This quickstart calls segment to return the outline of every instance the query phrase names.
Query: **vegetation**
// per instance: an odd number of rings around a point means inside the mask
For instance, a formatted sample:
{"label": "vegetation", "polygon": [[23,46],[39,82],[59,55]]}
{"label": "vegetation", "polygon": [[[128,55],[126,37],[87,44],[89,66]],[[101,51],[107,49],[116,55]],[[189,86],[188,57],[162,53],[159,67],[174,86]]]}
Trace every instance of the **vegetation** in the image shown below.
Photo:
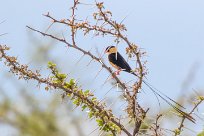
{"label": "vegetation", "polygon": [[[114,86],[121,91],[122,101],[125,101],[126,105],[123,115],[126,118],[121,118],[116,115],[106,102],[97,98],[94,93],[94,90],[90,90],[85,88],[75,79],[68,74],[60,71],[57,65],[53,62],[47,62],[47,66],[50,74],[44,77],[40,70],[31,70],[30,66],[25,64],[21,64],[15,56],[6,55],[10,49],[7,45],[0,45],[0,58],[9,69],[12,74],[25,81],[32,80],[37,81],[37,86],[43,86],[47,92],[53,90],[62,94],[62,99],[72,101],[72,106],[79,107],[85,113],[86,110],[89,120],[95,120],[99,130],[99,135],[102,131],[102,134],[111,136],[122,135],[132,136],[141,135],[153,135],[157,136],[170,134],[175,136],[180,135],[185,131],[185,120],[189,119],[193,122],[199,105],[203,102],[204,98],[202,95],[198,94],[190,105],[189,112],[184,112],[182,108],[185,103],[180,104],[166,96],[146,82],[145,77],[147,75],[146,60],[144,60],[146,52],[142,50],[139,46],[130,41],[124,33],[128,31],[122,22],[119,23],[115,20],[111,11],[106,9],[103,2],[96,2],[94,5],[96,11],[92,13],[92,17],[90,20],[81,18],[77,18],[77,10],[80,10],[79,5],[84,5],[78,0],[73,0],[73,5],[71,8],[71,14],[69,19],[65,18],[57,19],[49,13],[43,15],[51,20],[51,25],[47,28],[49,28],[54,24],[64,25],[71,33],[70,40],[66,40],[64,36],[59,37],[49,33],[27,26],[27,28],[44,36],[63,44],[68,48],[72,48],[83,54],[82,57],[86,56],[91,59],[90,64],[93,60],[100,65],[101,69],[105,69],[109,74],[109,79],[105,81],[112,81]],[[49,135],[53,136],[58,135],[62,136],[67,134],[57,126],[57,119],[58,117],[55,112],[60,105],[59,103],[53,107],[54,99],[50,102],[46,108],[42,109],[41,104],[38,99],[33,98],[31,93],[30,95],[24,91],[22,95],[28,110],[27,114],[23,113],[15,108],[15,105],[12,105],[7,97],[1,103],[0,116],[1,122],[5,122],[13,126],[18,129],[20,135],[42,136]],[[95,38],[111,38],[113,43],[116,45],[123,43],[124,48],[128,57],[135,60],[134,62],[137,67],[133,71],[138,75],[133,84],[128,84],[119,78],[109,66],[105,64],[102,57],[104,55],[95,55],[84,47],[84,45],[79,45],[78,42],[81,36],[82,33],[84,37],[92,36]],[[138,100],[138,96],[142,89],[143,85],[147,85],[154,94],[162,99],[174,109],[178,118],[181,120],[174,130],[163,128],[163,123],[161,120],[170,118],[168,116],[164,116],[164,113],[158,113],[154,119],[149,119],[148,108],[141,105]],[[197,135],[202,136],[203,132]],[[14,120],[10,114],[15,117]],[[33,103],[34,100],[37,103]],[[97,73],[99,74],[101,70]]]}

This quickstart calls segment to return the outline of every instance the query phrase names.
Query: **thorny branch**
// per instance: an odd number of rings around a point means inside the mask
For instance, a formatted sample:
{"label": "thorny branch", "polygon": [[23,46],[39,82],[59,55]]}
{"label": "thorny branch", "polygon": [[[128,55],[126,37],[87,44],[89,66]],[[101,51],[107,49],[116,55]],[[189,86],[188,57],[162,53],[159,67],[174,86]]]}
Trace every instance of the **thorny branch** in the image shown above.
{"label": "thorny branch", "polygon": [[[6,55],[4,51],[9,49],[5,46],[0,46],[1,55],[0,58],[4,58],[6,61],[6,65],[10,67],[10,71],[22,78],[26,80],[33,79],[39,82],[39,84],[43,83],[47,85],[51,88],[63,90],[67,95],[71,95],[74,96],[70,99],[78,99],[83,103],[92,111],[94,111],[94,116],[101,119],[97,121],[101,126],[101,130],[107,130],[107,127],[113,135],[117,135],[116,129],[119,129],[129,136],[133,136],[138,135],[142,124],[144,120],[149,109],[145,110],[140,106],[137,100],[137,95],[142,86],[142,82],[148,85],[142,78],[146,75],[145,64],[141,60],[142,56],[146,53],[141,51],[137,45],[129,41],[128,37],[123,34],[127,30],[124,24],[120,23],[112,19],[112,13],[104,8],[103,2],[100,3],[96,2],[95,5],[97,9],[97,12],[93,13],[93,18],[96,22],[95,24],[91,24],[88,20],[84,20],[80,21],[76,19],[76,13],[77,7],[80,3],[79,0],[73,0],[73,5],[71,8],[71,14],[70,19],[56,19],[49,14],[43,15],[51,19],[52,23],[59,23],[69,27],[71,31],[72,44],[70,43],[64,38],[57,37],[51,34],[26,26],[31,30],[39,33],[44,36],[49,37],[63,43],[68,47],[73,48],[79,51],[88,56],[93,60],[101,64],[102,68],[106,69],[117,83],[123,90],[123,95],[128,103],[126,110],[129,117],[134,124],[133,132],[129,132],[120,122],[121,121],[114,116],[111,110],[107,110],[105,104],[100,102],[94,101],[89,98],[94,95],[88,93],[88,96],[80,89],[67,88],[66,83],[63,78],[62,81],[55,68],[51,65],[50,69],[52,70],[52,74],[61,82],[53,82],[53,79],[49,77],[47,78],[42,78],[39,71],[34,72],[28,69],[28,65],[20,65],[17,61],[15,57],[11,57]],[[123,40],[127,46],[126,51],[129,57],[135,57],[137,66],[133,72],[137,74],[137,80],[132,87],[132,90],[115,75],[111,68],[106,65],[103,61],[101,57],[97,57],[90,52],[80,47],[75,39],[78,30],[83,31],[84,35],[88,35],[90,31],[95,31],[94,36],[103,36],[109,35],[115,37],[114,43],[118,44]],[[156,119],[156,123],[149,129],[153,129],[155,135],[158,136],[158,131],[160,127],[158,121],[161,116],[162,115],[158,115]],[[182,120],[180,125],[177,130],[180,132],[183,126],[184,120],[189,116],[182,116]],[[202,101],[199,101],[188,115],[190,116],[197,107]],[[82,104],[77,102],[77,106],[78,105]],[[175,136],[179,134],[175,134]]]}
{"label": "thorny branch", "polygon": [[71,27],[71,31],[72,35],[71,33],[72,41],[73,46],[76,46],[75,37],[76,33],[76,29],[74,28],[75,18],[76,14],[75,16],[75,11],[77,8],[77,4],[79,4],[79,0],[74,0],[73,8],[72,6],[71,9],[72,13],[70,21]]}
{"label": "thorny branch", "polygon": [[[136,100],[137,100],[137,94],[142,85],[144,73],[143,66],[140,59],[142,54],[138,49],[138,47],[134,44],[130,42],[126,36],[122,34],[122,31],[126,31],[126,29],[125,25],[112,20],[110,16],[113,14],[109,11],[103,11],[104,8],[103,3],[97,3],[96,1],[96,6],[98,10],[98,12],[94,13],[93,16],[96,21],[96,25],[91,25],[87,20],[83,21],[79,21],[77,22],[75,18],[75,10],[77,9],[77,5],[81,3],[78,1],[74,1],[74,5],[72,8],[72,14],[71,19],[64,19],[58,20],[51,16],[48,12],[45,16],[51,19],[54,23],[59,23],[67,25],[65,26],[70,26],[72,34],[72,42],[73,46],[70,45],[72,44],[67,44],[68,43],[66,40],[57,38],[50,35],[29,27],[31,29],[40,33],[45,36],[48,36],[55,39],[65,43],[70,47],[72,47],[90,56],[94,59],[101,63],[104,68],[108,70],[113,77],[120,85],[125,91],[124,95],[126,98],[128,102],[127,112],[130,117],[132,118],[135,123],[135,128],[133,134],[134,136],[138,132],[142,122],[146,115],[146,113]],[[124,41],[128,46],[127,50],[128,54],[133,54],[130,56],[136,56],[136,61],[139,66],[137,69],[139,80],[133,86],[133,94],[130,94],[130,92],[124,84],[114,75],[109,67],[108,67],[103,63],[102,63],[101,59],[94,56],[89,52],[85,51],[78,46],[77,46],[75,41],[74,39],[77,30],[81,30],[84,31],[84,35],[88,34],[91,30],[95,32],[95,36],[100,35],[104,36],[106,35],[110,35],[116,37],[115,42],[118,44],[120,41],[120,39]],[[97,23],[100,22],[102,23]]]}
{"label": "thorny branch", "polygon": [[76,45],[74,46],[66,41],[65,39],[59,38],[50,34],[45,33],[33,28],[32,28],[28,26],[26,27],[28,28],[43,35],[44,36],[46,36],[52,38],[65,44],[69,47],[73,48],[81,52],[86,55],[87,55],[101,64],[102,67],[106,69],[110,74],[111,72],[111,74],[118,84],[125,90],[126,90],[127,94],[129,92],[128,89],[124,83],[115,75],[111,68],[106,65],[106,64],[102,62],[102,59],[95,56],[88,51],[85,50]]}
{"label": "thorny branch", "polygon": [[[126,42],[126,44],[130,47],[126,49],[128,53],[133,53],[136,57],[139,68],[137,69],[139,74],[138,73],[139,80],[135,85],[134,90],[133,97],[136,96],[137,93],[141,87],[144,74],[144,67],[140,59],[143,53],[139,51],[137,46],[133,43],[130,42],[127,37],[123,35],[121,31],[125,31],[127,30],[124,25],[125,24],[120,24],[115,21],[111,20],[112,19],[107,16],[113,14],[109,11],[103,11],[102,9],[104,8],[103,3],[96,3],[96,5],[99,11],[98,12],[93,14],[95,20],[96,18],[97,22],[99,21],[105,21],[101,23],[104,24],[110,24],[108,25],[112,28],[105,27],[105,25],[92,25],[86,20],[81,22],[77,22],[73,23],[72,19],[64,19],[58,20],[51,16],[50,15],[49,13],[45,15],[46,17],[50,18],[53,22],[58,23],[64,24],[69,26],[73,29],[74,27],[75,31],[74,32],[79,29],[83,30],[85,35],[91,31],[93,31],[98,32],[94,34],[97,35],[108,35],[108,34],[113,36],[116,37],[116,42],[119,42],[119,39],[121,39]],[[76,8],[76,4],[75,6],[74,10]]]}
{"label": "thorny branch", "polygon": [[[110,27],[114,28],[115,34],[112,36],[116,36],[117,40],[120,38],[120,39],[124,40],[129,47],[129,50],[136,56],[137,62],[139,65],[139,81],[135,83],[134,87],[133,88],[133,93],[129,102],[128,108],[127,108],[129,112],[132,111],[132,118],[133,118],[135,123],[135,127],[133,132],[133,136],[137,134],[141,125],[142,121],[145,117],[148,110],[145,112],[142,107],[138,104],[137,100],[136,95],[141,87],[142,87],[143,77],[143,66],[140,60],[140,54],[137,50],[137,46],[129,41],[127,37],[122,34],[121,31],[125,31],[127,30],[125,26],[125,25],[117,23],[117,22],[112,20],[109,16],[110,14],[112,17],[112,13],[109,11],[103,11],[104,8],[103,3],[96,3],[96,5],[98,9],[98,13],[95,14],[99,16],[99,20],[100,19],[104,20],[104,23],[108,23],[110,26]],[[131,116],[131,113],[130,114]]]}
{"label": "thorny branch", "polygon": [[[103,67],[110,72],[113,77],[121,87],[125,89],[124,95],[129,104],[127,110],[128,114],[132,116],[130,117],[135,119],[135,125],[134,134],[136,134],[138,132],[141,125],[143,119],[145,118],[146,114],[146,113],[136,101],[134,97],[133,99],[132,95],[131,97],[129,91],[125,84],[120,81],[120,80],[112,71],[107,65],[103,63],[101,59],[95,56],[89,52],[84,50],[78,46],[73,46],[70,44],[64,39],[59,38],[54,36],[40,31],[35,29],[28,26],[27,26],[28,28],[41,34],[44,36],[47,36],[62,42],[66,44],[67,46],[72,47],[80,51],[89,56],[93,59],[100,63],[101,63],[102,67]],[[137,114],[138,115],[140,114],[141,114],[140,116],[136,117]],[[135,111],[138,110],[138,114]],[[127,96],[126,94],[127,92]]]}
{"label": "thorny branch", "polygon": [[[94,109],[98,110],[98,115],[94,115],[97,117],[97,116],[102,118],[105,124],[110,122],[110,121],[114,123],[117,126],[125,133],[129,136],[132,136],[124,126],[119,122],[117,118],[116,119],[111,111],[112,110],[107,110],[104,104],[94,101],[87,96],[82,94],[81,91],[81,89],[75,90],[73,90],[77,88],[67,88],[65,85],[65,83],[53,82],[51,78],[50,77],[46,78],[42,78],[39,72],[40,71],[33,72],[32,70],[28,69],[28,66],[26,65],[22,65],[17,62],[17,58],[6,55],[5,50],[9,50],[10,49],[6,46],[4,46],[0,45],[0,51],[1,55],[0,58],[4,58],[5,60],[5,65],[6,65],[10,67],[10,71],[16,75],[19,76],[19,79],[23,79],[28,80],[34,79],[34,80],[38,81],[38,84],[45,84],[55,89],[60,89],[70,95],[70,94],[74,95],[71,97],[75,97],[80,99],[83,100],[84,103],[88,105],[89,108],[93,108],[90,110],[94,110]],[[54,71],[51,66],[52,73],[55,74],[55,71]],[[92,95],[91,93],[90,96]]]}
{"label": "thorny branch", "polygon": [[139,80],[135,85],[136,87],[134,88],[132,97],[134,98],[138,92],[142,85],[143,79],[143,66],[140,59],[141,55],[140,57],[140,52],[138,51],[137,50],[138,47],[134,44],[129,41],[128,38],[121,33],[121,29],[122,31],[126,31],[127,30],[123,24],[119,24],[115,21],[114,21],[109,18],[108,19],[107,13],[111,14],[110,13],[112,12],[107,11],[109,12],[104,12],[103,9],[104,8],[103,3],[96,3],[97,8],[98,6],[99,13],[102,17],[105,22],[106,22],[116,30],[114,31],[116,31],[114,35],[118,38],[120,38],[126,42],[126,43],[129,47],[130,51],[132,51],[136,57],[137,61],[137,62],[139,65],[139,73],[138,78],[139,76]]}

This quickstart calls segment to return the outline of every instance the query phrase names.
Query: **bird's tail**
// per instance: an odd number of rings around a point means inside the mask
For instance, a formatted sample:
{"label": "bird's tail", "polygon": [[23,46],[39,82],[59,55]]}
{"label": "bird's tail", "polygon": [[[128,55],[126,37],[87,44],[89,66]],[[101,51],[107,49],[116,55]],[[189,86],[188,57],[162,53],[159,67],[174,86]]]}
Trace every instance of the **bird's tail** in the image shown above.
{"label": "bird's tail", "polygon": [[[185,108],[174,100],[169,97],[154,87],[145,80],[142,80],[143,83],[157,96],[158,96],[163,100],[174,109],[179,113],[181,114],[186,118],[194,123],[195,123],[195,120],[192,116],[185,112],[179,109],[178,106],[185,109]],[[132,74],[139,78],[139,76],[133,72],[130,73]],[[177,107],[172,104],[172,102],[177,105]]]}

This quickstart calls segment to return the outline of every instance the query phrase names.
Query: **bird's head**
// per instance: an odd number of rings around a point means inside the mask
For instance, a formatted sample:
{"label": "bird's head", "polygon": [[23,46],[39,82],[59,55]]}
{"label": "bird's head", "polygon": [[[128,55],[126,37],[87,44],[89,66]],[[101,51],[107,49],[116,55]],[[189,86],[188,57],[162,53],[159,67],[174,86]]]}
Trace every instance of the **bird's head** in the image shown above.
{"label": "bird's head", "polygon": [[118,52],[117,51],[117,48],[114,46],[108,46],[105,51],[105,53],[109,54],[114,53]]}

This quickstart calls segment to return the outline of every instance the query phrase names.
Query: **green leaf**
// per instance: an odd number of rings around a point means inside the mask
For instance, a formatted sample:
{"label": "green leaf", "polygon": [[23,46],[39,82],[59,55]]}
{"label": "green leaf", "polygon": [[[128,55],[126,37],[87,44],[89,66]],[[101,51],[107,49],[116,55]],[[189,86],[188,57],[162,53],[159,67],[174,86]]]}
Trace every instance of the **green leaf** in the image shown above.
{"label": "green leaf", "polygon": [[72,86],[67,82],[64,83],[64,88],[70,88]]}
{"label": "green leaf", "polygon": [[96,119],[96,121],[98,125],[99,126],[103,126],[104,122],[103,124],[103,120],[99,119]]}
{"label": "green leaf", "polygon": [[198,96],[198,98],[197,99],[201,101],[203,101],[204,100],[204,96]]}
{"label": "green leaf", "polygon": [[93,112],[91,110],[88,114],[88,117],[91,118],[93,117]]}
{"label": "green leaf", "polygon": [[57,77],[63,80],[68,76],[65,74],[59,73],[58,72]]}
{"label": "green leaf", "polygon": [[75,99],[73,102],[73,104],[77,105],[78,106],[79,106],[79,102],[80,104],[79,99]]}
{"label": "green leaf", "polygon": [[62,82],[59,80],[53,80],[53,83],[56,84],[60,84]]}
{"label": "green leaf", "polygon": [[196,136],[204,136],[204,131],[203,131]]}
{"label": "green leaf", "polygon": [[93,97],[92,100],[94,102],[98,99],[95,97]]}
{"label": "green leaf", "polygon": [[175,129],[174,132],[176,135],[180,135],[181,131],[179,129]]}
{"label": "green leaf", "polygon": [[52,68],[56,67],[56,64],[52,62],[49,61],[48,64],[48,68]]}
{"label": "green leaf", "polygon": [[71,86],[75,85],[75,80],[74,79],[70,79],[69,85],[70,84]]}
{"label": "green leaf", "polygon": [[82,107],[82,111],[84,111],[87,107],[88,106],[84,105]]}
{"label": "green leaf", "polygon": [[85,92],[84,90],[84,95],[87,96],[89,94],[90,90],[86,90]]}

